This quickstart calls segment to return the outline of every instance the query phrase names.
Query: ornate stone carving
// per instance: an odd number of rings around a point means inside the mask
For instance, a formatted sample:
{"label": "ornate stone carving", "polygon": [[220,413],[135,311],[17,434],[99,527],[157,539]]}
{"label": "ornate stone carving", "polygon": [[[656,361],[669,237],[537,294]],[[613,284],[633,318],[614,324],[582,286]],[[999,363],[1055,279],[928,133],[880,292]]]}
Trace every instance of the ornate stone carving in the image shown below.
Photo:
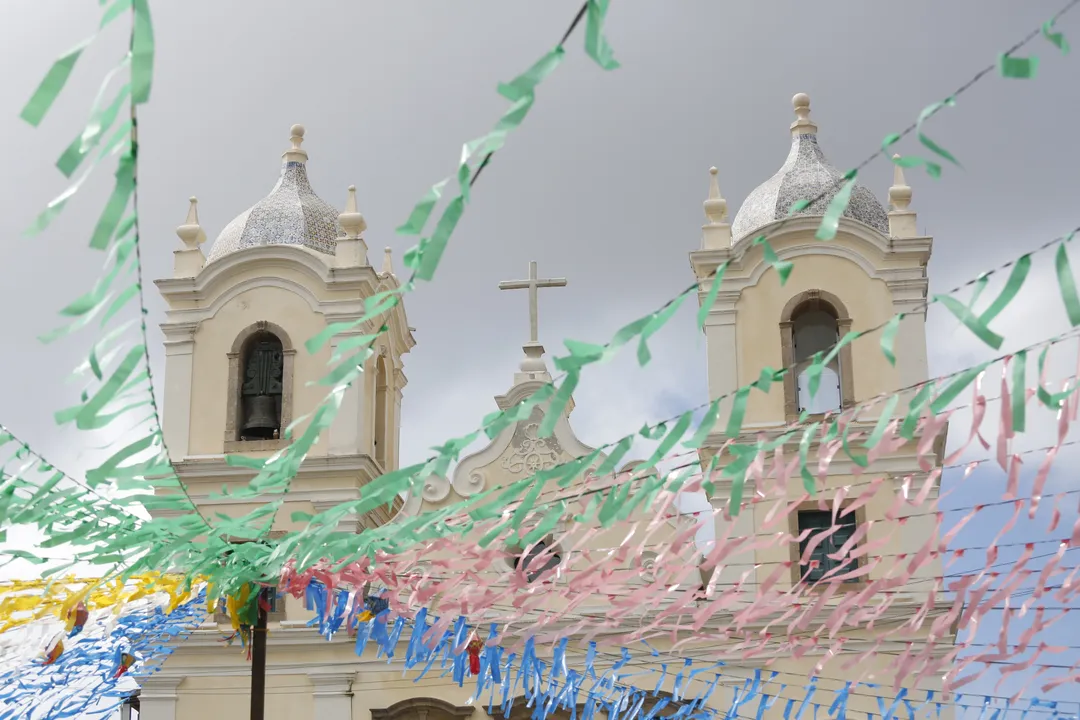
{"label": "ornate stone carving", "polygon": [[643,551],[641,557],[641,562],[642,578],[648,583],[654,582],[655,578],[655,570],[657,558],[657,553],[650,551]]}
{"label": "ornate stone carving", "polygon": [[425,501],[434,503],[443,501],[449,494],[451,485],[447,479],[437,476],[432,475],[425,479],[424,485],[422,491],[422,496]]}
{"label": "ornate stone carving", "polygon": [[559,442],[553,435],[546,438],[540,438],[538,432],[544,416],[540,408],[534,408],[529,418],[518,424],[511,441],[513,452],[502,460],[502,468],[509,473],[518,475],[531,474],[554,467],[559,461],[564,452]]}

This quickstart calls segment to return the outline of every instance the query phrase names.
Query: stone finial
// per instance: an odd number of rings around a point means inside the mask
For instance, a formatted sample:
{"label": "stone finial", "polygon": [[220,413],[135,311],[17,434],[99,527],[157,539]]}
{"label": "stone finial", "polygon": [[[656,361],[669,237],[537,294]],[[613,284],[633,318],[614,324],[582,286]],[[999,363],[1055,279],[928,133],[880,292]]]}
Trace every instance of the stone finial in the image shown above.
{"label": "stone finial", "polygon": [[384,256],[382,268],[382,274],[393,275],[392,251],[391,247],[388,246],[384,248]]}
{"label": "stone finial", "polygon": [[291,148],[285,152],[283,157],[288,162],[306,162],[308,155],[306,151],[301,148],[305,133],[304,125],[296,124],[290,128],[291,137],[290,135]]}
{"label": "stone finial", "polygon": [[721,195],[717,178],[718,170],[713,166],[710,170],[710,180],[708,196],[703,205],[707,222],[702,227],[702,235],[701,248],[705,250],[728,248],[732,242],[731,227],[727,217],[727,202]]}
{"label": "stone finial", "polygon": [[[906,182],[903,169],[900,165],[894,162],[894,175],[893,184],[889,189],[888,196],[893,209],[900,211],[904,211],[908,210],[912,197],[912,189]],[[897,154],[893,156],[893,161],[898,160],[901,156]]]}
{"label": "stone finial", "polygon": [[357,239],[366,228],[366,222],[357,207],[356,194],[356,188],[354,184],[348,187],[348,194],[346,206],[344,211],[338,218],[341,226],[345,233],[345,239]]}
{"label": "stone finial", "polygon": [[889,199],[891,208],[888,214],[890,236],[894,238],[913,238],[918,237],[917,226],[917,214],[909,208],[912,197],[912,189],[907,184],[902,167],[895,162],[900,156],[894,154],[894,174],[893,184],[889,189]]}
{"label": "stone finial", "polygon": [[199,224],[198,213],[198,202],[196,197],[192,196],[189,200],[189,209],[184,223],[175,230],[177,234],[184,244],[186,250],[197,250],[199,246],[206,241],[206,236],[204,231]]}
{"label": "stone finial", "polygon": [[816,134],[818,129],[816,125],[810,118],[810,97],[805,93],[798,93],[792,98],[792,103],[796,116],[796,121],[790,126],[793,135],[808,134]]}
{"label": "stone finial", "polygon": [[206,235],[199,223],[196,198],[191,196],[188,212],[184,224],[178,227],[176,233],[183,242],[184,248],[174,251],[174,278],[189,278],[196,277],[205,265],[205,257],[202,252],[200,245],[206,241]]}
{"label": "stone finial", "polygon": [[703,205],[706,217],[710,224],[721,224],[726,220],[727,214],[727,202],[721,195],[718,183],[718,170],[715,166],[709,169],[710,177],[708,196]]}

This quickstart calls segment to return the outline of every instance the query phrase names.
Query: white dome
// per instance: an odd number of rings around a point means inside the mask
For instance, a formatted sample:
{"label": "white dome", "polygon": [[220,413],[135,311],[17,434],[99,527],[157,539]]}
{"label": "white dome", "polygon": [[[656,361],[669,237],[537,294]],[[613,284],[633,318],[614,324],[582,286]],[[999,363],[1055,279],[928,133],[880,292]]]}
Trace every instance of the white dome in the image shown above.
{"label": "white dome", "polygon": [[[823,193],[822,197],[795,215],[823,216],[829,203],[843,184],[843,173],[828,163],[818,143],[815,125],[809,121],[809,98],[801,94],[793,100],[799,118],[792,126],[792,140],[788,157],[777,173],[750,193],[739,209],[732,223],[732,241],[737,242],[764,226],[787,217],[791,206],[799,200],[810,200]],[[870,191],[856,183],[843,216],[857,220],[883,233],[888,234],[888,214],[884,207]]]}
{"label": "white dome", "polygon": [[211,262],[227,254],[249,247],[279,244],[300,245],[321,253],[334,255],[337,237],[341,235],[337,211],[315,194],[310,185],[306,171],[307,153],[299,148],[305,130],[300,126],[293,126],[293,148],[286,152],[278,182],[267,196],[229,223],[214,242],[207,261]]}

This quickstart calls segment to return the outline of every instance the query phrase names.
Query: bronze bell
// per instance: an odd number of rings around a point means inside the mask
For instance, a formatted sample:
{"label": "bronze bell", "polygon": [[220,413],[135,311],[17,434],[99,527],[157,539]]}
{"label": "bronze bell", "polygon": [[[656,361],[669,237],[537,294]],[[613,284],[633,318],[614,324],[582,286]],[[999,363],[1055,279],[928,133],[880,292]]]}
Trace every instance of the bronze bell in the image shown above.
{"label": "bronze bell", "polygon": [[246,412],[242,430],[245,435],[260,436],[270,438],[274,430],[279,428],[275,398],[268,395],[257,395],[246,398]]}

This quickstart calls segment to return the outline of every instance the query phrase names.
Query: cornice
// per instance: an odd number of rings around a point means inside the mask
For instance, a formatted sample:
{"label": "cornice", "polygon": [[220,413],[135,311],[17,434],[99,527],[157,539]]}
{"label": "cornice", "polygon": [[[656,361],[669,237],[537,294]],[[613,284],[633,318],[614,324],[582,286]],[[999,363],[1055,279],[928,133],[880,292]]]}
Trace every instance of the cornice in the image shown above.
{"label": "cornice", "polygon": [[[179,477],[189,484],[203,482],[214,483],[226,479],[249,480],[257,474],[248,468],[232,466],[227,463],[224,454],[206,457],[188,458],[173,465]],[[376,462],[368,454],[313,456],[306,457],[298,470],[297,476],[312,475],[340,475],[351,476],[359,474],[365,474],[372,478],[382,474]]]}
{"label": "cornice", "polygon": [[[728,273],[725,277],[725,286],[754,285],[757,278],[742,277],[747,270],[751,276],[761,274],[769,267],[761,260],[757,260],[750,266],[746,265],[747,257],[755,247],[752,240],[762,234],[768,234],[770,242],[781,259],[808,254],[833,254],[846,257],[860,264],[873,277],[886,280],[898,275],[911,276],[925,275],[925,267],[930,255],[933,239],[928,237],[895,239],[888,237],[859,221],[844,217],[840,220],[840,232],[846,240],[854,240],[863,248],[864,252],[836,243],[823,242],[811,239],[820,224],[820,218],[807,216],[779,220],[763,227],[729,247],[694,250],[690,252],[690,261],[697,278],[707,278],[722,263],[729,262]],[[872,258],[880,262],[889,259],[914,261],[915,267],[897,268],[881,268],[870,262]],[[784,246],[784,242],[797,236],[807,237],[806,241]]]}

